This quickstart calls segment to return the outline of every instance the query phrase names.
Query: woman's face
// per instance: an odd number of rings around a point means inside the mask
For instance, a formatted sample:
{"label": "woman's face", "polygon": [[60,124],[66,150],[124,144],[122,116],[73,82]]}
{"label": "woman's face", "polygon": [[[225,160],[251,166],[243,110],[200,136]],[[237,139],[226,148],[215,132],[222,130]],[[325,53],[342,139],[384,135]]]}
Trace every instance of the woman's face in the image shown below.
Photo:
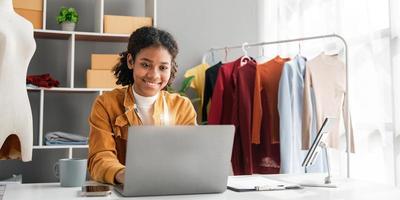
{"label": "woman's face", "polygon": [[172,58],[168,50],[162,47],[148,47],[141,50],[136,56],[134,61],[131,55],[132,54],[128,54],[128,67],[133,70],[134,86],[135,92],[142,96],[146,96],[147,97],[155,95],[166,86],[170,78],[171,72],[171,64]]}

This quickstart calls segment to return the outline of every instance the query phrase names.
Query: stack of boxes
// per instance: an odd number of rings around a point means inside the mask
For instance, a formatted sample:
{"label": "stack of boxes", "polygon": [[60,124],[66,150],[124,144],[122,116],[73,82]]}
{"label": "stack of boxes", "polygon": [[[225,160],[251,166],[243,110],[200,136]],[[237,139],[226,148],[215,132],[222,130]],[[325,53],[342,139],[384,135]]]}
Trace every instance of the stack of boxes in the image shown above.
{"label": "stack of boxes", "polygon": [[91,57],[91,69],[87,70],[87,88],[114,88],[119,87],[115,84],[117,80],[112,71],[113,67],[119,62],[119,58],[120,58],[118,54],[92,54]]}
{"label": "stack of boxes", "polygon": [[[118,63],[120,58],[118,54],[92,54],[91,59],[91,69],[87,70],[87,88],[112,88],[119,87],[115,84],[117,80],[112,71],[113,67]],[[119,16],[113,15],[104,15],[104,33],[121,34],[130,34],[137,29],[144,26],[152,26],[152,18],[148,17]]]}
{"label": "stack of boxes", "polygon": [[13,6],[16,13],[29,21],[33,24],[34,29],[42,29],[43,23],[43,1],[41,0],[13,0]]}
{"label": "stack of boxes", "polygon": [[148,17],[143,17],[123,16],[109,15],[105,15],[104,18],[104,32],[106,33],[119,34],[130,34],[137,29],[140,28],[144,26],[152,26],[152,18]]}

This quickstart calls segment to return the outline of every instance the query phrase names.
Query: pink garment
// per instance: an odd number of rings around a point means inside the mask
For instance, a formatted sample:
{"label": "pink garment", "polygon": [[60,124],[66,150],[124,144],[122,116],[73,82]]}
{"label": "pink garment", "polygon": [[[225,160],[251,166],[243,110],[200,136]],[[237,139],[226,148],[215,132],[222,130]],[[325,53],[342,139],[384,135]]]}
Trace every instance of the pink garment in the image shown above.
{"label": "pink garment", "polygon": [[[353,133],[350,116],[345,115],[347,112],[345,104],[346,86],[346,69],[344,63],[339,60],[338,56],[331,56],[323,54],[323,53],[306,63],[306,70],[304,88],[304,104],[302,130],[302,149],[309,149],[310,145],[312,120],[315,117],[317,122],[317,131],[321,127],[325,117],[335,117],[337,120],[332,126],[331,130],[328,135],[328,141],[327,142],[329,147],[338,148],[339,146],[339,129],[340,115],[342,114],[344,118],[344,122],[350,121],[350,127],[348,127],[346,122],[345,125],[346,130],[350,135],[350,151],[354,153],[354,142]],[[313,90],[315,98],[316,116],[313,117],[312,95]]]}

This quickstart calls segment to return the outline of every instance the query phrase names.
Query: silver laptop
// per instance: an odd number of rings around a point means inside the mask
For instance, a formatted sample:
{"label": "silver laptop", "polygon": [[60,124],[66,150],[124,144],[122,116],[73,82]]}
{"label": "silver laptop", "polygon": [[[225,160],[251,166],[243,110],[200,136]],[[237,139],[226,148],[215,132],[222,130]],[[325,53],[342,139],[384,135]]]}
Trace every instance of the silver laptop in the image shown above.
{"label": "silver laptop", "polygon": [[234,126],[230,125],[209,125],[207,126],[138,126],[129,128],[126,159],[125,185],[118,187],[114,187],[124,196],[139,196],[162,195],[190,194],[209,193],[219,193],[225,191],[227,187],[227,179],[231,164],[230,164],[234,135]]}

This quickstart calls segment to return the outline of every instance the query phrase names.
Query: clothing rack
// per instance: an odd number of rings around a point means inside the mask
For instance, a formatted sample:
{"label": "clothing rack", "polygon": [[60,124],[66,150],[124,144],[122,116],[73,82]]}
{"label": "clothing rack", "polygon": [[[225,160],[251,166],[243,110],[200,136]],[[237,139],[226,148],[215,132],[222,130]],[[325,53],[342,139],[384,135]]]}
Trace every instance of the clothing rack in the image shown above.
{"label": "clothing rack", "polygon": [[346,87],[345,104],[347,112],[345,113],[348,120],[345,123],[348,128],[345,132],[346,136],[346,142],[347,164],[347,178],[350,178],[350,135],[347,130],[350,129],[349,106],[350,108],[349,99],[349,79],[348,56],[348,46],[346,40],[342,36],[335,34],[330,34],[326,35],[320,35],[316,36],[299,38],[283,40],[272,41],[268,42],[252,43],[244,43],[241,45],[235,45],[223,47],[214,48],[210,48],[203,56],[203,63],[206,59],[208,54],[213,54],[214,52],[224,50],[226,54],[228,49],[236,49],[241,48],[246,53],[245,47],[249,47],[264,46],[283,43],[289,43],[310,40],[314,40],[328,38],[336,38],[340,40],[344,45],[345,53],[344,51],[344,56],[346,71]]}

